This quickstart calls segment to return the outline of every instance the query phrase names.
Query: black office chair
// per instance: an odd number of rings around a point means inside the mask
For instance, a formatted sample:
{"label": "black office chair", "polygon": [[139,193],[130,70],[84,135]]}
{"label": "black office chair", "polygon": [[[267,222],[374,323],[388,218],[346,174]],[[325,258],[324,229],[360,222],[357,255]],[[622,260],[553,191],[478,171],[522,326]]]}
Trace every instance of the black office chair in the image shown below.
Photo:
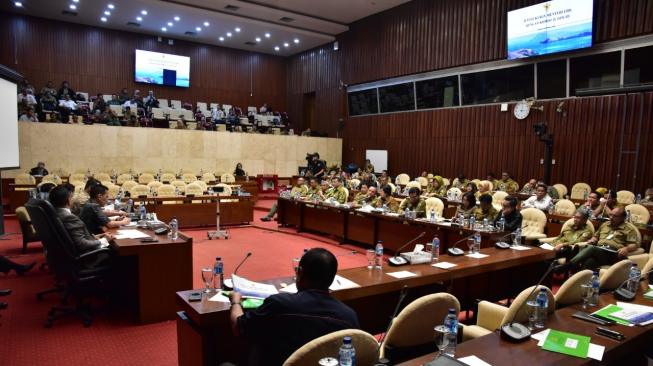
{"label": "black office chair", "polygon": [[[63,284],[64,292],[60,306],[54,306],[50,310],[44,327],[51,327],[55,320],[69,314],[75,314],[81,318],[85,327],[91,326],[92,321],[90,305],[84,301],[99,289],[110,268],[109,266],[100,266],[89,269],[85,267],[84,260],[97,255],[101,252],[107,252],[109,248],[102,248],[85,253],[79,254],[68,233],[56,214],[54,207],[46,200],[35,200],[24,204],[32,220],[32,224],[42,241],[46,254],[46,260],[50,269],[58,283]],[[70,297],[77,299],[74,307],[65,306]]]}

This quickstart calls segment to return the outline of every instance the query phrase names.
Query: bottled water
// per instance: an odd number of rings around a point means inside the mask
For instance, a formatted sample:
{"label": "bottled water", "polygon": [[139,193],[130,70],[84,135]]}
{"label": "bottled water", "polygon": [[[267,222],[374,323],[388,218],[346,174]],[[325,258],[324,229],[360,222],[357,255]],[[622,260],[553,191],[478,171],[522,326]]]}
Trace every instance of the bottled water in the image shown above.
{"label": "bottled water", "polygon": [[637,204],[641,203],[641,195],[639,192],[636,197],[636,202]]}
{"label": "bottled water", "polygon": [[504,231],[505,229],[505,218],[503,217],[502,216],[498,222],[498,227],[499,231]]}
{"label": "bottled water", "polygon": [[631,215],[629,210],[626,210],[626,216],[625,221],[627,222],[631,222]]}
{"label": "bottled water", "polygon": [[375,248],[375,269],[382,269],[382,265],[383,253],[384,250],[382,241],[378,241]]}
{"label": "bottled water", "polygon": [[410,212],[408,208],[407,207],[404,211],[404,216],[405,218],[409,218],[410,214]]}
{"label": "bottled water", "polygon": [[440,240],[438,237],[437,237],[438,236],[434,237],[432,241],[431,254],[431,263],[435,263],[439,261]]}
{"label": "bottled water", "polygon": [[453,357],[455,354],[456,345],[457,341],[458,319],[454,308],[450,308],[448,313],[444,320],[444,325],[449,331],[447,336],[449,340],[447,345],[444,350],[445,354]]}
{"label": "bottled water", "polygon": [[627,283],[627,288],[628,290],[633,292],[637,292],[639,285],[641,275],[640,271],[635,263],[633,263],[630,270],[629,277]]}
{"label": "bottled water", "polygon": [[355,350],[352,344],[352,338],[348,336],[343,337],[343,342],[339,350],[339,354],[338,356],[339,366],[353,366],[356,364],[355,359],[356,359]]}
{"label": "bottled water", "polygon": [[481,242],[481,235],[479,231],[476,231],[473,238],[474,238],[474,244],[473,253],[478,253],[480,252]]}
{"label": "bottled water", "polygon": [[548,297],[547,292],[545,288],[541,288],[536,298],[537,307],[536,311],[537,311],[535,324],[534,324],[536,328],[543,328],[547,317],[548,307]]}
{"label": "bottled water", "polygon": [[128,213],[131,213],[133,208],[133,201],[131,198],[129,200],[128,198],[126,210]]}
{"label": "bottled water", "polygon": [[222,260],[221,257],[216,257],[216,259],[214,265],[214,278],[213,276],[214,284],[214,289],[219,290],[223,288],[224,282],[224,265]]}
{"label": "bottled water", "polygon": [[592,294],[590,298],[589,305],[590,306],[596,306],[598,305],[599,295],[599,287],[600,283],[599,278],[599,273],[598,271],[594,271],[593,275],[590,281],[591,281],[592,289]]}
{"label": "bottled water", "polygon": [[141,202],[141,204],[139,210],[139,219],[141,220],[145,220],[147,215],[146,207],[145,206],[145,202]]}
{"label": "bottled water", "polygon": [[469,227],[470,229],[474,229],[476,221],[475,222],[475,217],[472,215],[470,215],[469,220]]}
{"label": "bottled water", "polygon": [[121,194],[119,191],[116,195],[116,197],[114,203],[114,210],[120,210],[121,206]]}
{"label": "bottled water", "polygon": [[431,222],[435,222],[436,220],[436,214],[434,209],[431,209],[430,212],[430,220]]}
{"label": "bottled water", "polygon": [[483,229],[489,229],[489,222],[487,218],[484,218],[483,221]]}
{"label": "bottled water", "polygon": [[170,228],[170,237],[172,241],[177,240],[178,236],[178,221],[176,217],[173,217],[169,224]]}
{"label": "bottled water", "polygon": [[515,231],[514,236],[513,245],[517,246],[521,245],[522,234],[521,229],[522,228],[517,228]]}

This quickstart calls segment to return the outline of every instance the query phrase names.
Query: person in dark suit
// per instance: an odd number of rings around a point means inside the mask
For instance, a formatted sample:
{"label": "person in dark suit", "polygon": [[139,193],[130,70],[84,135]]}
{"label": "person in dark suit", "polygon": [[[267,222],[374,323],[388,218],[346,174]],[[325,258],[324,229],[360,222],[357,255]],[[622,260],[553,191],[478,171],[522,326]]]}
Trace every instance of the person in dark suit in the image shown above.
{"label": "person in dark suit", "polygon": [[45,167],[45,163],[43,162],[38,162],[37,166],[31,169],[30,171],[30,175],[35,176],[47,176],[49,173],[47,169]]}
{"label": "person in dark suit", "polygon": [[[63,184],[50,190],[49,200],[56,210],[58,216],[73,242],[79,254],[81,254],[95,250],[107,245],[114,237],[108,233],[95,236],[91,234],[82,220],[71,212],[70,208],[72,204],[73,192]],[[96,255],[89,258],[85,263],[86,268],[92,268],[106,263],[110,258],[108,252],[101,252]]]}
{"label": "person in dark suit", "polygon": [[130,219],[127,215],[120,216],[114,220],[110,219],[106,214],[112,214],[112,212],[105,212],[103,208],[108,204],[108,188],[100,184],[91,186],[89,197],[89,201],[85,203],[82,207],[79,217],[83,222],[92,234],[103,234],[107,229],[116,228],[130,223]]}

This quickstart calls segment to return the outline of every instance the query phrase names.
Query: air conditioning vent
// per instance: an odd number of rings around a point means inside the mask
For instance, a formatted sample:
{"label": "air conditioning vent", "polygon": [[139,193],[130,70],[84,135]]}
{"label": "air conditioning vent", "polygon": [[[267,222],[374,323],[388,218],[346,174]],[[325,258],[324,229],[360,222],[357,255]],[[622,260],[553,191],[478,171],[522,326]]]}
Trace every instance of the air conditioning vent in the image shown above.
{"label": "air conditioning vent", "polygon": [[198,33],[190,31],[186,31],[184,34],[188,36],[194,36]]}
{"label": "air conditioning vent", "polygon": [[70,11],[66,10],[63,10],[62,13],[62,15],[69,16],[76,16],[78,15],[77,12]]}
{"label": "air conditioning vent", "polygon": [[127,26],[136,27],[140,27],[141,25],[141,24],[134,22],[129,22],[128,21]]}
{"label": "air conditioning vent", "polygon": [[295,21],[293,20],[295,19],[287,17],[283,17],[279,19],[280,21],[288,23],[291,22]]}
{"label": "air conditioning vent", "polygon": [[231,11],[237,11],[241,8],[240,7],[232,5],[226,5],[224,9]]}
{"label": "air conditioning vent", "polygon": [[243,44],[250,46],[255,46],[256,44],[255,42],[249,41],[247,42],[246,42]]}

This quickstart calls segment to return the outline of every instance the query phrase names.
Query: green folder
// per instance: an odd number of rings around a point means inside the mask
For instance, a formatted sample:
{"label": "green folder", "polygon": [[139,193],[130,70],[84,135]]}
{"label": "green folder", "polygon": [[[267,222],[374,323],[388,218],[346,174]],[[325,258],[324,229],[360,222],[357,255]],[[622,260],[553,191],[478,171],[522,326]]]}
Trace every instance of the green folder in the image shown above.
{"label": "green folder", "polygon": [[591,314],[593,314],[598,315],[605,318],[612,320],[619,324],[624,325],[629,325],[631,324],[627,321],[616,317],[611,316],[610,314],[623,310],[622,308],[617,306],[618,305],[611,304]]}
{"label": "green folder", "polygon": [[542,348],[546,350],[569,355],[581,358],[587,358],[590,341],[590,337],[578,335],[550,329],[547,337],[544,342]]}
{"label": "green folder", "polygon": [[255,309],[261,306],[262,305],[264,300],[261,299],[247,298],[242,301],[241,306],[242,304],[243,309]]}

